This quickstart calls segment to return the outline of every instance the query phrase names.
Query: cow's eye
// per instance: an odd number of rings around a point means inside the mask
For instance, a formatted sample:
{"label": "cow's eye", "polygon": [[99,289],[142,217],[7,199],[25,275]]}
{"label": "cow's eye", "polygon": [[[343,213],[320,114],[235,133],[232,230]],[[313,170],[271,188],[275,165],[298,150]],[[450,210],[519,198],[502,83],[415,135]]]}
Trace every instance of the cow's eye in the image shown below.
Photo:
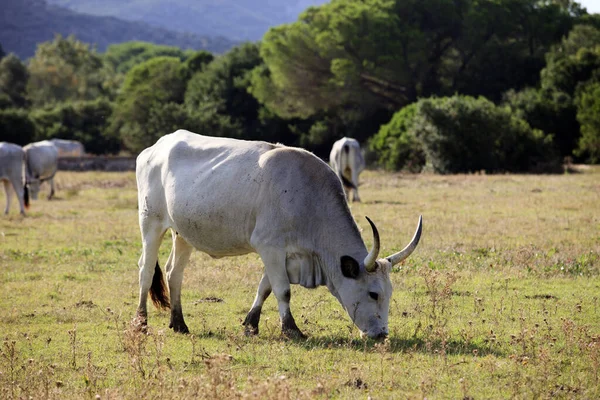
{"label": "cow's eye", "polygon": [[379,296],[378,293],[374,292],[369,292],[369,296],[374,300],[377,301]]}

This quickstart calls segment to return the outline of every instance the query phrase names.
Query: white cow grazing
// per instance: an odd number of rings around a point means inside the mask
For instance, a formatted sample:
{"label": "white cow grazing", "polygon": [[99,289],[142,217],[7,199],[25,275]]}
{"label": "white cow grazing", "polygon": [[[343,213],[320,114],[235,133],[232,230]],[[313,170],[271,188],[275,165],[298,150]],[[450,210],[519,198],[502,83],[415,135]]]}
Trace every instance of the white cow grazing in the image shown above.
{"label": "white cow grazing", "polygon": [[55,138],[49,140],[57,147],[59,157],[80,157],[85,155],[85,150],[84,146],[81,142],[73,140],[68,140]]}
{"label": "white cow grazing", "polygon": [[[417,246],[421,233],[421,219],[411,243],[403,250],[386,258],[378,259],[379,237],[375,225],[369,220],[373,231],[374,243],[372,250],[368,251],[347,205],[341,183],[332,170],[320,159],[305,150],[267,143],[201,136],[184,130],[180,130],[161,138],[137,157],[136,172],[138,191],[139,221],[143,246],[139,264],[139,302],[135,322],[143,329],[147,323],[147,301],[148,293],[157,307],[171,308],[170,326],[174,331],[188,333],[188,328],[184,321],[180,296],[184,269],[194,247],[215,258],[257,252],[265,267],[253,304],[244,322],[248,334],[257,334],[262,305],[272,290],[277,299],[283,334],[296,337],[303,337],[290,312],[290,284],[299,284],[308,288],[325,285],[339,301],[362,332],[371,337],[382,337],[388,334],[388,314],[392,288],[389,276],[392,266],[409,256]],[[171,230],[173,246],[166,264],[169,292],[167,293],[163,275],[158,263],[159,246],[167,229]]]}
{"label": "white cow grazing", "polygon": [[355,139],[345,137],[335,142],[330,153],[330,164],[332,168],[336,173],[344,186],[348,200],[350,199],[350,191],[352,191],[352,201],[360,201],[358,193],[358,177],[360,173],[365,167],[365,162],[361,152],[360,145]]}
{"label": "white cow grazing", "polygon": [[6,205],[4,213],[8,214],[11,200],[12,192],[16,193],[21,214],[25,216],[25,208],[29,208],[29,198],[27,189],[25,185],[24,172],[23,174],[25,154],[23,148],[15,144],[6,142],[0,142],[0,179],[3,183],[6,196]]}
{"label": "white cow grazing", "polygon": [[49,140],[27,144],[23,149],[25,151],[26,177],[27,185],[31,193],[32,199],[37,200],[41,183],[48,181],[51,189],[48,199],[52,198],[55,192],[54,181],[54,177],[58,168],[58,150]]}

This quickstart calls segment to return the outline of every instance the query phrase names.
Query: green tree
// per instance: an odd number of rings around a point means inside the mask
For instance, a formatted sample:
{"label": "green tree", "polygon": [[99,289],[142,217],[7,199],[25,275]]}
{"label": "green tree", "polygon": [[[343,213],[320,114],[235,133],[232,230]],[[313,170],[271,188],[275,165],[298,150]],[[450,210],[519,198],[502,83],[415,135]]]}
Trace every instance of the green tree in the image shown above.
{"label": "green tree", "polygon": [[169,132],[156,132],[149,122],[151,115],[155,118],[160,109],[170,111],[163,106],[168,103],[183,104],[185,89],[187,82],[187,70],[179,58],[162,56],[148,60],[132,68],[126,75],[121,92],[117,98],[109,129],[112,134],[121,138],[123,142],[130,150],[137,152],[152,144],[161,136]]}
{"label": "green tree", "polygon": [[260,49],[267,68],[254,70],[251,91],[260,101],[284,116],[308,116],[316,113],[354,105],[363,110],[386,107],[395,110],[422,97],[438,94],[449,94],[459,91],[500,99],[502,93],[512,87],[520,87],[537,82],[545,51],[570,29],[574,17],[567,8],[553,2],[540,2],[536,0],[334,0],[318,8],[310,8],[294,23],[273,28],[266,34]]}
{"label": "green tree", "polygon": [[0,60],[0,96],[4,95],[10,102],[10,106],[17,107],[26,107],[28,103],[26,99],[26,87],[29,75],[26,66],[19,60],[17,56],[11,53]]}
{"label": "green tree", "polygon": [[251,140],[262,140],[294,144],[296,139],[287,125],[294,122],[285,120],[277,116],[266,107],[261,105],[249,92],[250,80],[250,73],[256,68],[260,68],[263,64],[257,44],[251,43],[245,43],[232,49],[209,64],[200,72],[195,74],[189,81],[186,92],[185,103],[199,129],[212,136],[231,136]]}
{"label": "green tree", "polygon": [[587,158],[592,163],[600,163],[600,78],[593,82],[581,87],[581,89],[578,93],[576,98],[577,110],[577,118],[581,126],[581,135],[576,152],[577,155]]}
{"label": "green tree", "polygon": [[52,42],[39,43],[34,57],[29,60],[29,71],[30,75],[27,85],[27,96],[35,107],[66,101],[83,100],[90,100],[107,94],[103,87],[103,83],[108,74],[103,65],[102,60],[98,54],[86,44],[79,41],[72,36],[65,38],[58,34]]}
{"label": "green tree", "polygon": [[[112,67],[116,72],[124,74],[134,67],[153,58],[164,56],[178,58],[181,62],[197,53],[191,50],[183,50],[175,46],[158,45],[151,43],[136,41],[110,45],[102,56],[106,63]],[[202,51],[200,57],[205,58],[207,52]]]}
{"label": "green tree", "polygon": [[564,92],[547,88],[540,89],[528,88],[518,92],[512,90],[506,93],[504,103],[512,108],[515,114],[528,122],[532,128],[541,130],[547,134],[553,136],[553,140],[557,153],[562,157],[572,156],[573,152],[577,145],[580,128],[576,118],[577,109],[571,96]]}
{"label": "green tree", "polygon": [[35,125],[31,119],[27,110],[14,108],[0,110],[0,123],[1,141],[5,141],[14,143],[23,146],[33,141],[36,135],[36,130]]}
{"label": "green tree", "polygon": [[96,100],[62,103],[50,108],[36,109],[31,112],[30,116],[36,128],[35,140],[42,140],[54,138],[60,138],[80,141],[84,145],[86,152],[94,154],[115,154],[120,150],[120,139],[109,134],[107,130],[108,122],[112,112],[112,104],[106,98],[100,98]]}

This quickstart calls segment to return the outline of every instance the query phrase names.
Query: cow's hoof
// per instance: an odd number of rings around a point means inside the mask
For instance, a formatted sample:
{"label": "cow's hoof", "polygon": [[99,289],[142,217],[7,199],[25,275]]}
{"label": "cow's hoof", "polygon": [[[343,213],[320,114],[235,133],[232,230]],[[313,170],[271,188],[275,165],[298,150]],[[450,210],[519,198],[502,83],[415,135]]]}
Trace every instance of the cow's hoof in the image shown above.
{"label": "cow's hoof", "polygon": [[172,328],[174,332],[179,333],[185,334],[189,334],[189,330],[186,324],[184,323],[182,324],[170,324],[169,327]]}
{"label": "cow's hoof", "polygon": [[131,322],[131,327],[136,331],[143,332],[141,333],[146,333],[147,331],[147,319],[146,317],[141,315],[137,315]]}
{"label": "cow's hoof", "polygon": [[282,330],[282,336],[288,339],[297,340],[303,339],[307,339],[307,336],[302,333],[299,329],[286,329]]}
{"label": "cow's hoof", "polygon": [[256,327],[249,325],[245,325],[244,328],[244,334],[249,337],[258,335],[259,331],[258,327],[256,325]]}

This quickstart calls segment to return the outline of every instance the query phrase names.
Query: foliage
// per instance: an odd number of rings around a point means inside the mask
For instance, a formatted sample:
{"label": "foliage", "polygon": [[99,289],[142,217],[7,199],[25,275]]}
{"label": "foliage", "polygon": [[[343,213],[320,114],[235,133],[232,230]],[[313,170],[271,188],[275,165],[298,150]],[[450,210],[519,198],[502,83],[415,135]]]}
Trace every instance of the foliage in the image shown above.
{"label": "foliage", "polygon": [[542,83],[542,88],[549,88],[561,91],[573,95],[578,85],[587,81],[591,78],[594,72],[600,69],[600,46],[593,48],[582,48],[572,55],[565,55],[558,58],[549,57],[549,62],[545,68],[541,71]]}
{"label": "foliage", "polygon": [[528,88],[518,92],[510,91],[506,93],[504,103],[509,106],[517,116],[527,121],[532,128],[541,130],[547,135],[552,135],[556,151],[561,157],[572,156],[579,137],[580,127],[576,119],[576,107],[570,95],[560,91],[546,88],[538,89]]}
{"label": "foliage", "polygon": [[419,101],[413,126],[415,135],[423,147],[428,164],[438,173],[476,172],[483,170],[487,172],[515,172],[538,171],[558,167],[553,156],[551,137],[544,137],[543,132],[533,129],[523,120],[512,114],[509,109],[495,106],[492,102],[483,98],[474,98],[466,96],[454,96],[449,98],[425,99]]}
{"label": "foliage", "polygon": [[95,100],[65,103],[59,104],[52,108],[42,109],[32,111],[31,117],[36,127],[36,140],[42,140],[54,138],[60,138],[80,141],[84,146],[87,153],[96,154],[114,154],[119,152],[121,143],[119,138],[107,134],[107,125],[112,112],[112,104],[107,100],[102,98]]}
{"label": "foliage", "polygon": [[547,64],[540,74],[541,78],[541,86],[538,90],[530,88],[520,91],[511,90],[505,96],[505,102],[534,128],[543,130],[547,134],[553,134],[555,146],[559,154],[564,157],[576,155],[578,160],[586,161],[584,151],[576,151],[581,136],[578,105],[574,100],[580,88],[588,86],[600,70],[600,30],[591,23],[576,25],[565,38],[551,49],[546,55]]}
{"label": "foliage", "polygon": [[118,97],[111,119],[109,128],[110,134],[121,138],[125,146],[133,152],[137,152],[152,144],[161,136],[171,132],[157,131],[149,123],[152,115],[155,120],[160,109],[165,110],[164,105],[170,103],[182,104],[187,80],[187,71],[184,64],[178,58],[162,56],[146,61],[132,68],[126,75],[121,92]]}
{"label": "foliage", "polygon": [[0,109],[0,133],[1,131],[0,141],[4,141],[14,143],[23,146],[33,141],[36,134],[35,126],[27,111],[23,109],[11,108]]}
{"label": "foliage", "polygon": [[26,87],[29,75],[27,68],[18,58],[17,56],[11,53],[0,60],[0,96],[6,96],[9,100],[9,107],[26,107],[28,104],[26,97]]}
{"label": "foliage", "polygon": [[77,40],[73,35],[65,38],[58,34],[52,42],[41,43],[37,48],[35,56],[30,60],[28,68],[30,76],[27,85],[27,94],[33,106],[37,107],[67,101],[90,100],[107,94],[103,87],[103,83],[107,77],[107,71],[104,70],[101,58],[89,45]]}
{"label": "foliage", "polygon": [[193,54],[200,58],[200,62],[206,63],[210,61],[210,53],[202,51],[195,53],[190,50],[183,50],[179,47],[153,44],[153,43],[134,41],[110,45],[102,56],[105,62],[118,73],[126,73],[133,67],[153,58],[164,56],[177,58],[181,61],[185,61]]}
{"label": "foliage", "polygon": [[265,36],[260,50],[269,71],[259,70],[253,74],[251,91],[260,101],[284,116],[306,116],[352,104],[367,109],[387,107],[396,109],[433,94],[451,94],[457,91],[499,99],[504,91],[536,83],[545,51],[570,29],[574,16],[566,9],[554,3],[531,0],[466,1],[442,0],[346,1],[335,0],[319,8],[309,8],[296,23],[272,28]]}
{"label": "foliage", "polygon": [[261,66],[262,62],[257,44],[246,43],[235,47],[225,54],[216,58],[201,71],[193,75],[188,83],[185,95],[185,103],[189,112],[193,116],[201,131],[210,136],[227,136],[241,138],[248,140],[261,140],[288,143],[292,142],[286,121],[276,116],[258,102],[248,91],[250,85],[249,74],[253,69]]}
{"label": "foliage", "polygon": [[388,170],[406,170],[412,172],[420,172],[425,164],[425,155],[421,144],[414,134],[413,126],[417,110],[417,103],[414,103],[401,109],[399,112],[395,113],[389,123],[382,125],[378,133],[371,138],[369,142],[369,149],[377,155],[377,163]]}
{"label": "foliage", "polygon": [[587,84],[581,88],[577,95],[576,101],[577,105],[577,119],[581,125],[581,136],[576,153],[581,156],[585,155],[591,163],[600,163],[600,78],[591,83]]}

